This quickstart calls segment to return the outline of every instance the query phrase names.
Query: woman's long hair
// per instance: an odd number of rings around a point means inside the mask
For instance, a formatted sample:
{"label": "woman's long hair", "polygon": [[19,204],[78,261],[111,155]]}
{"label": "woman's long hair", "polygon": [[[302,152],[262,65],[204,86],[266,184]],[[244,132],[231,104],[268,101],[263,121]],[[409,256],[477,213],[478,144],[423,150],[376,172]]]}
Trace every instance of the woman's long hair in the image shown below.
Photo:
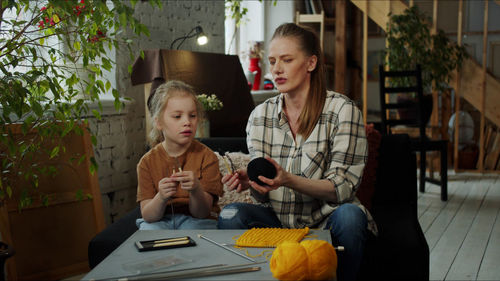
{"label": "woman's long hair", "polygon": [[299,117],[298,134],[301,134],[305,139],[309,136],[313,130],[321,115],[326,98],[326,87],[323,54],[321,48],[320,41],[317,35],[311,28],[304,26],[300,26],[293,23],[286,23],[279,26],[275,31],[271,40],[280,37],[292,37],[296,38],[300,45],[302,51],[309,56],[315,55],[317,58],[316,68],[311,72],[310,89],[303,109]]}

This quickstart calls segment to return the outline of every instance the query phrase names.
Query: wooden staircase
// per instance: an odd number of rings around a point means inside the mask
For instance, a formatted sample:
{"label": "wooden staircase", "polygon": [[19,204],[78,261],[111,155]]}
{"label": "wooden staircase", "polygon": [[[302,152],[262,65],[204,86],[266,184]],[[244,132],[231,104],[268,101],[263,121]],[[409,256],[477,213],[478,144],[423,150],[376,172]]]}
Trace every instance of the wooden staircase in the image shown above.
{"label": "wooden staircase", "polygon": [[[482,108],[482,95],[483,71],[482,66],[473,59],[470,58],[465,60],[462,68],[460,85],[460,96],[466,100],[473,106],[481,112],[483,112]],[[408,6],[403,1],[385,0],[370,1],[362,0],[351,0],[351,2],[367,15],[371,19],[376,23],[385,31],[389,20],[389,13],[396,14],[401,14]],[[486,82],[486,88],[484,100],[484,116],[500,128],[500,81],[489,73],[487,73]],[[456,76],[450,82],[450,86],[454,87],[457,85]]]}

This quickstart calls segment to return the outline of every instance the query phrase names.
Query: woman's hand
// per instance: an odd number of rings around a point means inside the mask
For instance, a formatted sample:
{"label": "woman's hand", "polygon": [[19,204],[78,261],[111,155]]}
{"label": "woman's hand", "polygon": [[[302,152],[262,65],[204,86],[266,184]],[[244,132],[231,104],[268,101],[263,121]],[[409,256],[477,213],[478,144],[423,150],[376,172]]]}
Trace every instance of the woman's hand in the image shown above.
{"label": "woman's hand", "polygon": [[181,189],[191,192],[196,190],[200,187],[200,183],[197,177],[195,177],[193,171],[181,171],[183,172],[179,172],[172,174],[171,178],[181,183],[180,184]]}
{"label": "woman's hand", "polygon": [[272,163],[276,170],[276,176],[272,179],[267,178],[263,176],[259,176],[258,179],[267,185],[265,186],[260,185],[253,181],[249,181],[250,186],[260,193],[263,194],[276,189],[283,185],[286,185],[286,181],[287,181],[289,177],[289,173],[284,170],[276,161],[269,157],[265,155],[265,159]]}
{"label": "woman's hand", "polygon": [[166,201],[176,194],[177,187],[178,183],[177,180],[176,180],[171,177],[165,177],[159,181],[158,188],[159,192],[158,192],[163,200]]}
{"label": "woman's hand", "polygon": [[250,187],[249,183],[249,179],[247,174],[246,169],[239,169],[234,172],[235,173],[223,175],[221,182],[228,187],[228,190],[233,191],[235,188],[238,193],[248,189]]}

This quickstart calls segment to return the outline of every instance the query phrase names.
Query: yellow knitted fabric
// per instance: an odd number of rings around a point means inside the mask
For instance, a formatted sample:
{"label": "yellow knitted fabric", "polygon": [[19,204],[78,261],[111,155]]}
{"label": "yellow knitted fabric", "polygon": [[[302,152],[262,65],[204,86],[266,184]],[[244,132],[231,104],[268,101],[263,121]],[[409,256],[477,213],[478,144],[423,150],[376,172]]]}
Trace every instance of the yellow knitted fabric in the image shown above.
{"label": "yellow knitted fabric", "polygon": [[285,241],[300,242],[309,231],[308,226],[303,229],[292,229],[270,228],[253,228],[243,233],[236,241],[236,246],[245,247],[249,247],[270,248],[275,247],[279,244]]}

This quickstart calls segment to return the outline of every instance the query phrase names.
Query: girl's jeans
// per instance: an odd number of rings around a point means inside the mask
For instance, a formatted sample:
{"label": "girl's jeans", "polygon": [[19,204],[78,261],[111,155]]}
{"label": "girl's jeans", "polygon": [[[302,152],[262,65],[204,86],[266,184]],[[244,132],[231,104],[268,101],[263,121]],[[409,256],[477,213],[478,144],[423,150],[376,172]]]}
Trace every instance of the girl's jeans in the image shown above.
{"label": "girl's jeans", "polygon": [[194,218],[190,216],[182,214],[175,214],[173,218],[172,215],[166,215],[159,221],[150,223],[146,222],[141,218],[136,220],[137,227],[141,230],[151,230],[174,229],[217,229],[217,221],[213,219],[202,219]]}

